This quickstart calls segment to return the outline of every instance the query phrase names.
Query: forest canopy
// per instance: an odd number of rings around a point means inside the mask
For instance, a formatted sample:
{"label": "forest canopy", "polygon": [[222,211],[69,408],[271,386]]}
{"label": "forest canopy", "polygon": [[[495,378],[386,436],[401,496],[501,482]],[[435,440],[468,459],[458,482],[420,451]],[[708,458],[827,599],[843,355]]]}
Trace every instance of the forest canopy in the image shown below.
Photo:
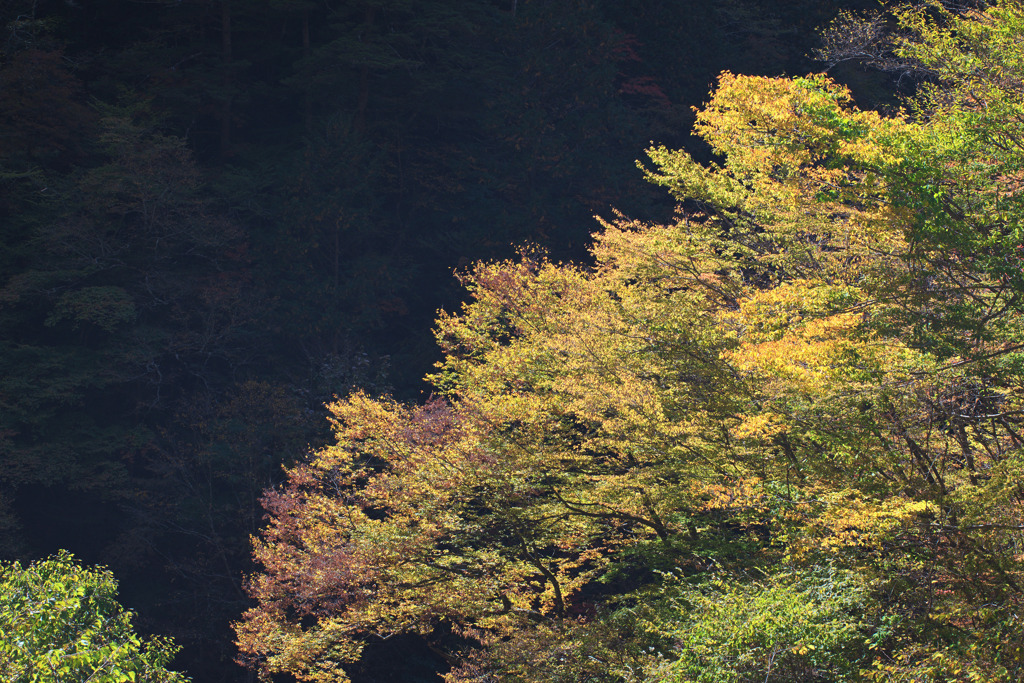
{"label": "forest canopy", "polygon": [[723,73],[695,125],[718,161],[702,164],[683,151],[653,146],[643,172],[680,201],[674,222],[653,225],[618,216],[594,235],[593,268],[559,263],[526,248],[518,259],[476,264],[461,274],[471,299],[459,311],[439,316],[435,332],[444,357],[431,377],[438,396],[421,406],[355,393],[330,406],[336,442],[289,470],[287,482],[263,497],[270,519],[252,551],[261,568],[248,583],[257,604],[235,625],[243,660],[267,675],[285,671],[304,681],[342,681],[368,641],[416,633],[450,662],[447,681],[1017,681],[1024,678],[1024,637],[1014,617],[1024,605],[1022,400],[1024,396],[1024,225],[1024,7],[1005,0],[983,10],[951,10],[935,2],[899,10],[891,52],[926,76],[901,110],[883,112],[857,108],[847,90],[824,75],[776,79]]}
{"label": "forest canopy", "polygon": [[[232,623],[252,604],[243,581],[253,570],[250,539],[261,528],[261,493],[282,483],[287,466],[333,440],[324,404],[359,387],[371,395],[423,401],[424,376],[441,356],[431,333],[437,310],[455,310],[466,297],[452,269],[514,257],[517,244],[540,244],[552,260],[587,262],[594,213],[611,216],[611,207],[656,223],[670,220],[674,200],[635,170],[635,159],[650,141],[693,150],[704,161],[711,151],[692,134],[693,110],[720,71],[767,75],[808,72],[819,28],[841,11],[874,6],[877,0],[417,0],[264,1],[212,0],[5,0],[0,3],[0,561],[29,564],[65,550],[89,565],[107,567],[119,578],[119,600],[134,611],[139,632],[165,634],[182,647],[173,664],[198,681],[249,683],[254,675],[237,664]],[[349,674],[359,682],[434,675],[438,661],[416,635],[372,643]],[[839,66],[835,75],[855,79],[858,102],[890,101],[896,77]],[[384,669],[403,661],[408,676]]]}

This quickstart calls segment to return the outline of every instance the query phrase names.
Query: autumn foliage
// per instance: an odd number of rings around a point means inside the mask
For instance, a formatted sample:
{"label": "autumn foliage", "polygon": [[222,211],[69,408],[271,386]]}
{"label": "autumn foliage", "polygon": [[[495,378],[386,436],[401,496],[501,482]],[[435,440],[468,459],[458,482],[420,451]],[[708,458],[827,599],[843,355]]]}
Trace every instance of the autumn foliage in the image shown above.
{"label": "autumn foliage", "polygon": [[249,581],[257,605],[236,625],[242,658],[265,673],[288,672],[307,681],[343,681],[366,641],[416,632],[450,660],[449,681],[809,681],[814,680],[1015,681],[1024,675],[1018,614],[1024,587],[1022,458],[1024,183],[1024,9],[1005,1],[987,10],[955,13],[936,6],[900,11],[899,55],[930,75],[904,110],[887,114],[858,109],[845,89],[823,75],[783,80],[723,74],[696,124],[720,162],[702,165],[683,152],[653,147],[644,172],[681,202],[674,223],[654,226],[618,216],[595,235],[592,267],[559,264],[526,250],[518,260],[477,265],[461,275],[471,298],[458,313],[440,315],[435,331],[445,357],[432,377],[439,396],[417,408],[357,393],[331,406],[337,442],[290,471],[287,485],[265,494],[269,525],[253,546],[262,570]]}

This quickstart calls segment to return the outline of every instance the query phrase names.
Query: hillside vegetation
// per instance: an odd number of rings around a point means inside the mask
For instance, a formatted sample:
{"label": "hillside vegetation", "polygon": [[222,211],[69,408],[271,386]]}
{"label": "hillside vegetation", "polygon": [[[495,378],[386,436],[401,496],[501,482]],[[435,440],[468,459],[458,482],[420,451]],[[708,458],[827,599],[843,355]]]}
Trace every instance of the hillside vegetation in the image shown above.
{"label": "hillside vegetation", "polygon": [[[461,275],[471,298],[459,311],[439,316],[435,331],[444,356],[432,378],[438,397],[416,406],[356,393],[331,406],[336,442],[289,471],[288,483],[263,498],[271,520],[253,547],[261,569],[248,586],[258,603],[235,628],[245,660],[265,672],[290,672],[303,681],[338,681],[368,641],[416,633],[450,661],[449,681],[1020,681],[1024,676],[1022,609],[1024,324],[1024,8],[1003,1],[984,11],[954,12],[935,4],[898,12],[899,30],[876,47],[922,80],[904,109],[882,113],[854,107],[847,91],[825,76],[775,79],[722,74],[695,127],[719,160],[707,165],[663,146],[650,149],[644,173],[680,201],[674,222],[649,225],[626,218],[604,223],[593,239],[594,267],[557,263],[528,248],[515,260],[475,264]],[[847,16],[847,29],[870,27]]]}

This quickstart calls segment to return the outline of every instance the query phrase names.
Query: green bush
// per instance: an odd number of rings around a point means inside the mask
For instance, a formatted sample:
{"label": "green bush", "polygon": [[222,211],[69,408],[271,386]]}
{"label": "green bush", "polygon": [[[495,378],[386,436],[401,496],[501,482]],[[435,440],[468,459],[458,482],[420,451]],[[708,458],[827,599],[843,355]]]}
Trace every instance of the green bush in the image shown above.
{"label": "green bush", "polygon": [[865,593],[862,583],[849,573],[827,569],[803,575],[785,574],[750,582],[716,577],[699,584],[674,587],[665,603],[648,621],[648,630],[672,644],[664,662],[651,678],[666,683],[737,683],[775,681],[847,680],[856,670],[857,654],[851,650],[863,639],[857,615]]}
{"label": "green bush", "polygon": [[18,562],[0,565],[0,680],[18,683],[186,683],[187,677],[164,668],[179,650],[168,638],[153,638],[144,642],[133,631],[130,613],[116,601],[117,581],[108,570],[82,567],[69,552],[63,552],[23,568]]}

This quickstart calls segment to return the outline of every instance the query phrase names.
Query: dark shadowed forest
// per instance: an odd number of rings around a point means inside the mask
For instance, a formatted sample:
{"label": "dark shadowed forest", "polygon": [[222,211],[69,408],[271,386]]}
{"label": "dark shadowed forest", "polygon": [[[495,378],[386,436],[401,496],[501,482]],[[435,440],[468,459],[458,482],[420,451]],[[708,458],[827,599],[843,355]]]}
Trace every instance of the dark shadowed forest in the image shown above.
{"label": "dark shadowed forest", "polygon": [[[137,633],[171,638],[181,649],[167,666],[199,683],[266,680],[433,681],[665,681],[1014,680],[1022,668],[1006,615],[1021,604],[1021,495],[1011,468],[1021,461],[1020,248],[1021,141],[1002,121],[1024,126],[1024,50],[1014,51],[1015,3],[923,3],[868,19],[878,2],[852,0],[0,0],[0,560],[27,564],[66,549],[84,564],[108,567]],[[737,633],[765,615],[806,622],[804,630],[733,642],[714,629],[730,622]]]}

